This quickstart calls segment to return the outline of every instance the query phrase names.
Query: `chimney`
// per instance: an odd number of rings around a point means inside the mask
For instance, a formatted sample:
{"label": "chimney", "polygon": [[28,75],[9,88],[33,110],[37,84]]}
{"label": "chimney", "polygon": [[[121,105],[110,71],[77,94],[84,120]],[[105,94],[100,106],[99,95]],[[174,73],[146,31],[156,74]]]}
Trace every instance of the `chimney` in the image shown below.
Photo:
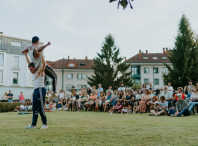
{"label": "chimney", "polygon": [[165,48],[163,48],[163,53],[165,53]]}
{"label": "chimney", "polygon": [[85,60],[88,60],[86,55]]}
{"label": "chimney", "polygon": [[69,57],[68,55],[68,59],[69,61]]}
{"label": "chimney", "polygon": [[139,50],[139,58],[141,58],[141,50]]}
{"label": "chimney", "polygon": [[125,56],[125,60],[126,62],[126,58]]}
{"label": "chimney", "polygon": [[166,50],[166,54],[168,50],[168,49],[167,47]]}
{"label": "chimney", "polygon": [[148,50],[146,50],[146,54],[148,54]]}

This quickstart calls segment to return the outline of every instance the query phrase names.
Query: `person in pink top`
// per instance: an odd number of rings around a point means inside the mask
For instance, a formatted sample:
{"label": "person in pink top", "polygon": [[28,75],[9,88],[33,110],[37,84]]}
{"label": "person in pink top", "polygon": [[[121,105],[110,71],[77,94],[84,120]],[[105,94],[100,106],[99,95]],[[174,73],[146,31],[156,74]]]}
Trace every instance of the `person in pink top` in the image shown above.
{"label": "person in pink top", "polygon": [[22,91],[20,96],[19,94],[19,102],[24,102],[25,101],[24,96]]}
{"label": "person in pink top", "polygon": [[110,114],[114,113],[113,112],[117,113],[121,113],[122,109],[122,106],[120,101],[117,101],[117,103],[115,107],[109,110]]}

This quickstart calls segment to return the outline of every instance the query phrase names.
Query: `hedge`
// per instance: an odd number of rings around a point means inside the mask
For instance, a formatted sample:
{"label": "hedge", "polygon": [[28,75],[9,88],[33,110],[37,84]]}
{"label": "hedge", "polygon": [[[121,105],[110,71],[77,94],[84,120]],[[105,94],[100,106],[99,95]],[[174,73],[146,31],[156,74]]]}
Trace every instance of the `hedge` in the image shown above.
{"label": "hedge", "polygon": [[0,112],[4,112],[13,111],[17,105],[18,106],[19,106],[23,104],[22,102],[0,102]]}

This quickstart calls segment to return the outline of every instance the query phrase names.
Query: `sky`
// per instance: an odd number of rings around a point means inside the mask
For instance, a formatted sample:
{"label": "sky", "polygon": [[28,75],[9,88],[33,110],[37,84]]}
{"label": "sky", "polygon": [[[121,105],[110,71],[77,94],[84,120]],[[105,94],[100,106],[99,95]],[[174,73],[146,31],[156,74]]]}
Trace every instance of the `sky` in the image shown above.
{"label": "sky", "polygon": [[0,0],[0,32],[4,32],[4,35],[30,40],[34,36],[39,36],[41,42],[47,43],[49,41],[53,44],[45,49],[45,56],[46,60],[55,61],[70,56],[71,59],[85,59],[85,55],[90,59],[95,58],[100,50],[105,38],[108,34],[112,34],[114,36],[116,44],[120,49],[120,55],[128,59],[137,54],[140,50],[144,52],[148,51],[150,53],[162,53],[163,47],[172,48],[174,47],[174,43],[178,28],[178,23],[184,13],[190,21],[192,29],[197,33],[198,29],[198,21],[197,17],[198,11],[197,7],[198,5],[198,0],[134,0],[132,3],[134,9],[133,10],[127,7],[124,11],[120,5],[120,9],[117,9],[117,2],[109,3],[109,0],[38,0]]}

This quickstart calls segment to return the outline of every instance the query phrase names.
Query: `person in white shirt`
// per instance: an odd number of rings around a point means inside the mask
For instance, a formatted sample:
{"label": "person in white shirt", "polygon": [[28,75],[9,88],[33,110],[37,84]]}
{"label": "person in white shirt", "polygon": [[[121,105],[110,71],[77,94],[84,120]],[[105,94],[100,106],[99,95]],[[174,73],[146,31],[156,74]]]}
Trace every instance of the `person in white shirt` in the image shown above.
{"label": "person in white shirt", "polygon": [[64,98],[64,92],[63,94],[62,89],[60,89],[59,92],[59,99]]}
{"label": "person in white shirt", "polygon": [[168,104],[169,104],[173,97],[172,96],[171,92],[169,90],[168,92],[168,87],[166,86],[165,85],[162,92],[161,92],[159,97],[164,96],[165,98],[165,102],[166,100]]}
{"label": "person in white shirt", "polygon": [[121,84],[121,87],[118,88],[118,92],[123,91],[125,94],[125,89],[124,84]]}
{"label": "person in white shirt", "polygon": [[173,87],[171,86],[171,82],[169,82],[168,85],[168,91],[172,92],[170,93],[173,94]]}
{"label": "person in white shirt", "polygon": [[54,100],[53,99],[51,106],[51,110],[54,111],[56,110],[56,104]]}

